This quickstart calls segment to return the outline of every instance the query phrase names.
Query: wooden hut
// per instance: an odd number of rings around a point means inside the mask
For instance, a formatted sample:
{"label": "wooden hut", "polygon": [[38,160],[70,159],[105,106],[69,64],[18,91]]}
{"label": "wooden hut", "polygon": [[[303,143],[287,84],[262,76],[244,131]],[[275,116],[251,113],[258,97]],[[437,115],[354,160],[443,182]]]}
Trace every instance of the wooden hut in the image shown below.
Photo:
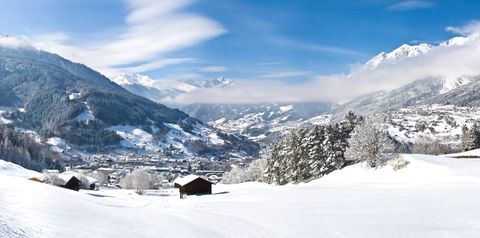
{"label": "wooden hut", "polygon": [[199,176],[193,175],[189,175],[184,177],[175,179],[174,182],[174,186],[175,188],[179,188],[180,198],[184,198],[186,194],[187,195],[192,195],[211,194],[212,192],[212,185],[213,183],[206,179]]}

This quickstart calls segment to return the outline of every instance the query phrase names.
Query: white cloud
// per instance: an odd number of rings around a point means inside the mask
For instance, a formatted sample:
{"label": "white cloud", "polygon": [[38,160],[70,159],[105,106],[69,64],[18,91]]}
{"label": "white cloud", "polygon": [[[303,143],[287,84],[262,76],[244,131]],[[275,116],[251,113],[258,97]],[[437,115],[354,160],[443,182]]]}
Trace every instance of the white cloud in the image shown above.
{"label": "white cloud", "polygon": [[305,82],[297,84],[286,83],[279,79],[261,80],[238,80],[233,86],[222,88],[212,88],[199,90],[191,93],[181,95],[175,98],[170,98],[165,102],[186,103],[243,103],[276,102],[321,101],[345,101],[364,94],[377,91],[392,90],[417,80],[432,78],[439,78],[454,79],[465,76],[471,77],[480,75],[480,28],[476,21],[468,25],[460,28],[462,33],[467,34],[464,38],[455,37],[452,41],[458,44],[447,44],[443,43],[435,47],[426,54],[406,59],[393,64],[384,64],[374,69],[368,70],[353,70],[348,74],[343,74],[323,76],[315,76]]}
{"label": "white cloud", "polygon": [[480,33],[480,22],[478,21],[471,21],[470,23],[464,26],[458,27],[450,26],[446,27],[446,30],[453,33],[464,36],[466,36],[478,34]]}
{"label": "white cloud", "polygon": [[[192,46],[201,42],[223,34],[227,31],[219,23],[200,15],[185,12],[184,9],[190,5],[193,1],[185,0],[167,1],[145,0],[124,0],[128,7],[128,14],[125,20],[125,24],[119,33],[107,39],[99,39],[93,42],[87,40],[81,44],[69,44],[69,36],[65,33],[57,33],[35,37],[33,40],[37,42],[36,46],[48,51],[60,54],[74,61],[83,63],[107,74],[115,74],[122,70],[122,65],[130,65],[129,69],[138,72],[155,69],[156,64],[162,68],[165,64],[184,63],[186,60],[168,59],[167,54],[173,51]],[[146,65],[143,63],[149,61],[153,62]],[[80,38],[75,42],[83,42]]]}
{"label": "white cloud", "polygon": [[406,0],[408,1],[404,1],[388,6],[387,9],[395,11],[405,11],[410,10],[421,9],[430,8],[434,6],[434,4],[433,3],[429,1],[419,0]]}
{"label": "white cloud", "polygon": [[215,73],[226,72],[227,70],[227,68],[223,66],[210,66],[206,67],[203,67],[199,69],[200,72],[207,73]]}

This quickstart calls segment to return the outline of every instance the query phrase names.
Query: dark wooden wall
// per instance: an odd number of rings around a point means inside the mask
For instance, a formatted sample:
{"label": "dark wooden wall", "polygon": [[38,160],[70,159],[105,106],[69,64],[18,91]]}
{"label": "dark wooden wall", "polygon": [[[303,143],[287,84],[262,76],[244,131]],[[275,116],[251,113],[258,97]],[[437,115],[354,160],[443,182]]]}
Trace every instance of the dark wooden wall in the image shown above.
{"label": "dark wooden wall", "polygon": [[198,178],[189,183],[185,185],[181,191],[182,192],[186,193],[187,195],[194,194],[211,194],[212,192],[212,184],[204,179]]}
{"label": "dark wooden wall", "polygon": [[75,177],[73,177],[63,186],[62,187],[73,190],[78,191],[80,190],[81,181]]}

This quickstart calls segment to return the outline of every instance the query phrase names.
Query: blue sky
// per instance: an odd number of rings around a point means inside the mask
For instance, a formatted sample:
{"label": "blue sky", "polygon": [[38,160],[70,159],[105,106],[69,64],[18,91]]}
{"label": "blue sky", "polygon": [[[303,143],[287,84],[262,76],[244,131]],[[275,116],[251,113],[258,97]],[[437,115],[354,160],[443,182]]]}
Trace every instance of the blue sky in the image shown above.
{"label": "blue sky", "polygon": [[[448,39],[453,36],[444,27],[463,25],[476,18],[480,10],[480,1],[375,1],[347,1],[343,0],[329,1],[300,1],[284,0],[268,1],[246,0],[201,0],[187,3],[178,12],[200,15],[217,23],[223,28],[224,32],[200,40],[194,44],[159,53],[162,58],[182,58],[187,60],[161,68],[142,72],[155,78],[170,77],[215,77],[221,75],[233,78],[281,78],[285,74],[284,80],[299,81],[304,80],[313,75],[318,75],[347,72],[351,65],[364,62],[379,52],[391,50],[404,43],[428,42],[433,43]],[[25,36],[33,38],[45,34],[63,33],[69,36],[67,43],[83,45],[87,42],[105,41],[113,35],[120,34],[125,24],[125,19],[130,10],[127,2],[110,0],[95,1],[91,0],[21,0],[17,1],[1,1],[0,6],[0,33]],[[135,65],[139,62],[127,62],[122,65]],[[146,57],[141,63],[156,59]]]}
{"label": "blue sky", "polygon": [[[395,0],[335,0],[329,1],[287,0],[264,1],[252,0],[179,0],[175,1],[133,0],[42,0],[0,1],[0,33],[27,37],[46,49],[91,66],[110,76],[123,71],[146,74],[156,79],[195,78],[213,78],[221,75],[238,80],[278,80],[293,83],[308,81],[313,77],[349,72],[350,67],[364,62],[381,51],[390,51],[404,43],[416,44],[420,42],[437,43],[453,37],[452,33],[445,30],[449,26],[462,26],[476,19],[480,10],[480,1],[444,0],[440,1],[426,0],[399,1]],[[144,39],[146,44],[127,45]]]}

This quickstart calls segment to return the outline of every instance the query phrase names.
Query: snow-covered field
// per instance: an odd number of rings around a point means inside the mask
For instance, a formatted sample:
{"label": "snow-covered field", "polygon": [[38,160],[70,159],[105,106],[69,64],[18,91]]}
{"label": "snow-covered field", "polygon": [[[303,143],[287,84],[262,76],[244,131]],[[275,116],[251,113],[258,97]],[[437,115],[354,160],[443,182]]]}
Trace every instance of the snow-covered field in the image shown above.
{"label": "snow-covered field", "polygon": [[181,201],[173,190],[160,191],[150,195],[140,196],[126,190],[72,191],[26,180],[25,172],[4,162],[0,168],[0,237],[435,237],[478,237],[480,233],[480,207],[477,199],[480,195],[480,160],[460,160],[443,156],[403,155],[410,163],[406,168],[395,171],[388,165],[380,169],[368,169],[357,164],[335,172],[323,178],[306,184],[278,186],[255,183],[247,183],[236,185],[214,185],[213,195],[191,196]]}

